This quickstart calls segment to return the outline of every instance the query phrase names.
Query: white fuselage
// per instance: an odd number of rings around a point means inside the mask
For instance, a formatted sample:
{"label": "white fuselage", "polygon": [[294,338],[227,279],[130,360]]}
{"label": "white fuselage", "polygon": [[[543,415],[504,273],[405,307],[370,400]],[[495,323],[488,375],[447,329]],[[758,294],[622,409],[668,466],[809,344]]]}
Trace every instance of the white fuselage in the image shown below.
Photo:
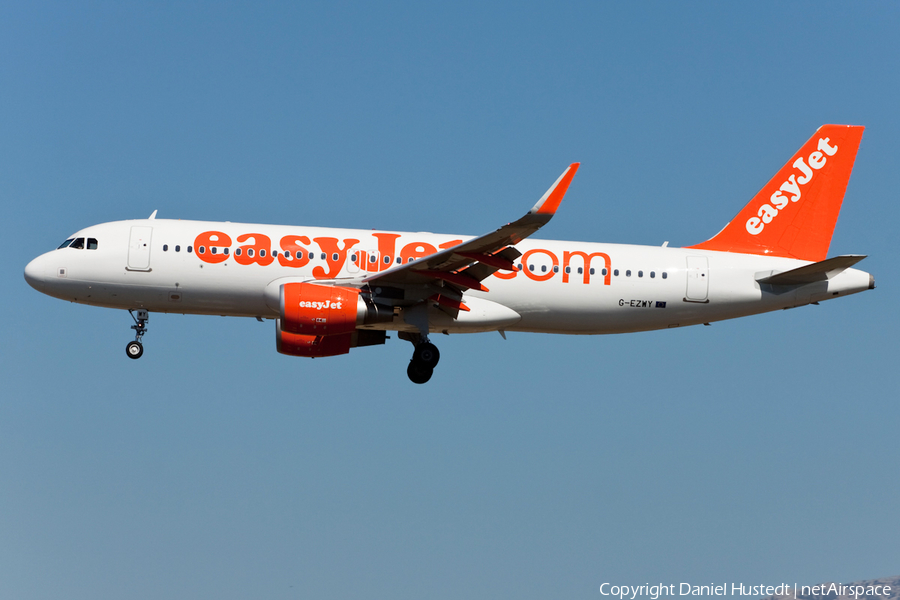
{"label": "white fuselage", "polygon": [[[278,289],[282,283],[324,280],[339,285],[341,280],[385,270],[471,238],[464,236],[233,223],[149,219],[106,223],[86,228],[70,237],[97,240],[95,249],[60,248],[37,257],[26,268],[25,277],[34,288],[57,298],[90,305],[157,312],[278,318]],[[429,313],[430,331],[453,333],[499,330],[576,334],[623,333],[698,324],[808,304],[870,289],[873,279],[863,271],[849,268],[829,279],[781,290],[757,283],[757,279],[806,265],[809,261],[693,249],[526,239],[515,246],[522,254],[520,271],[499,271],[482,282],[489,292],[469,290],[463,298],[473,309],[454,320],[438,309]],[[394,330],[411,329],[401,310],[394,321],[366,327]],[[219,239],[215,256],[203,241],[207,232],[225,233],[228,244]]]}

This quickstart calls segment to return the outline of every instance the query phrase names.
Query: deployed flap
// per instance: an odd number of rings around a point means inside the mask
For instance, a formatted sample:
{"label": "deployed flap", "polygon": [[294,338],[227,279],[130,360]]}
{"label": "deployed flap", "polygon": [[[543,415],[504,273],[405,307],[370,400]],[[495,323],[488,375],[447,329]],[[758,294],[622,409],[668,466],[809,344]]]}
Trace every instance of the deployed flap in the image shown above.
{"label": "deployed flap", "polygon": [[867,255],[845,255],[835,257],[778,274],[767,276],[757,279],[760,284],[781,285],[801,285],[830,279],[864,259]]}
{"label": "deployed flap", "polygon": [[503,226],[495,231],[425,257],[411,263],[404,264],[364,278],[362,283],[397,284],[419,284],[442,280],[463,289],[488,290],[478,283],[500,268],[514,269],[513,261],[521,255],[518,251],[511,247],[533,234],[550,220],[559,206],[580,164],[572,163],[528,213],[516,221]]}

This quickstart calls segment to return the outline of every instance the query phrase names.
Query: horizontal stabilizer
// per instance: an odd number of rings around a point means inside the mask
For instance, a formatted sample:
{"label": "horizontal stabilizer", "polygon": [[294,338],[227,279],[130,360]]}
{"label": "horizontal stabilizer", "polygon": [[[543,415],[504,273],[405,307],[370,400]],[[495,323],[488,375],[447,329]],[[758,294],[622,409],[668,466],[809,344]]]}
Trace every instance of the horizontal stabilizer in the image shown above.
{"label": "horizontal stabilizer", "polygon": [[830,279],[864,259],[867,255],[844,255],[835,257],[784,272],[772,275],[767,275],[757,279],[757,283],[773,285],[801,285]]}

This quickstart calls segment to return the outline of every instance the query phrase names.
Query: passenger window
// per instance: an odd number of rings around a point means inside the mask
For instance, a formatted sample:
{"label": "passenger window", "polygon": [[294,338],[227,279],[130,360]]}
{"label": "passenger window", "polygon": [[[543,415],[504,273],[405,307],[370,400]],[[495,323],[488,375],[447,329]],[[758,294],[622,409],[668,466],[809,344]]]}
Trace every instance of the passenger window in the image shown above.
{"label": "passenger window", "polygon": [[613,271],[613,275],[615,276],[619,276],[619,271],[620,270],[616,269]]}
{"label": "passenger window", "polygon": [[56,249],[60,249],[65,248],[71,244],[74,240],[74,238],[70,238],[66,240]]}
{"label": "passenger window", "polygon": [[235,251],[235,256],[241,256],[242,252],[242,250],[241,248],[237,248]]}
{"label": "passenger window", "polygon": [[213,254],[217,254],[217,248],[215,247],[211,247],[211,253]]}
{"label": "passenger window", "polygon": [[547,270],[547,266],[546,265],[542,265],[541,267],[541,271],[544,272],[548,271]]}
{"label": "passenger window", "polygon": [[369,261],[370,263],[374,263],[378,261],[377,260],[376,256],[372,255],[371,257],[370,255]]}
{"label": "passenger window", "polygon": [[641,278],[643,277],[643,272],[644,271],[640,270],[638,272],[638,277]]}
{"label": "passenger window", "polygon": [[571,272],[571,267],[567,267],[569,266],[565,267],[565,272],[566,274],[570,274]]}
{"label": "passenger window", "polygon": [[309,260],[313,260],[314,258],[314,254],[313,252],[309,252],[308,254],[308,258]]}
{"label": "passenger window", "polygon": [[325,253],[321,253],[320,259],[321,258],[322,260],[326,260],[326,255]]}
{"label": "passenger window", "polygon": [[297,260],[302,259],[302,252],[298,251],[297,251],[295,255]]}
{"label": "passenger window", "polygon": [[260,257],[263,257],[263,259],[266,255],[266,251],[265,249],[261,249],[260,252]]}
{"label": "passenger window", "polygon": [[595,270],[594,268],[590,268],[590,272],[589,270],[590,275],[594,275],[595,274]]}
{"label": "passenger window", "polygon": [[651,271],[650,274],[650,278],[655,278],[655,271]]}
{"label": "passenger window", "polygon": [[397,257],[396,262],[398,264],[402,264],[402,257]]}
{"label": "passenger window", "polygon": [[534,270],[534,265],[532,264],[533,265],[529,265],[529,270],[533,272]]}
{"label": "passenger window", "polygon": [[626,277],[630,277],[631,275],[631,270],[626,270]]}
{"label": "passenger window", "polygon": [[332,261],[336,261],[339,259],[339,255],[337,253],[333,253],[332,256]]}
{"label": "passenger window", "polygon": [[252,258],[254,255],[254,249],[252,248],[248,248],[247,252],[247,256]]}
{"label": "passenger window", "polygon": [[[384,259],[384,263],[386,264],[390,264],[391,262],[391,257],[389,256],[385,256]],[[324,254],[323,257],[324,259]]]}
{"label": "passenger window", "polygon": [[560,272],[559,271],[559,267],[558,266],[554,266],[553,268],[553,272],[556,273]]}
{"label": "passenger window", "polygon": [[226,256],[229,255],[230,249],[226,247],[227,248],[224,248],[223,252]]}
{"label": "passenger window", "polygon": [[583,274],[583,269],[584,268],[580,267],[578,269],[578,274]]}
{"label": "passenger window", "polygon": [[608,270],[605,268],[603,268],[601,272],[602,275],[605,276],[608,274]]}
{"label": "passenger window", "polygon": [[168,245],[164,244],[162,249],[163,249],[164,252],[168,250]]}
{"label": "passenger window", "polygon": [[667,279],[667,272],[663,272],[662,274],[662,278],[665,279]]}
{"label": "passenger window", "polygon": [[205,252],[205,248],[204,246],[200,246],[199,248],[198,246],[198,253],[200,254],[204,254]]}
{"label": "passenger window", "polygon": [[180,252],[180,245],[176,245],[175,248],[175,252]]}
{"label": "passenger window", "polygon": [[356,263],[357,261],[357,256],[356,254],[352,254],[350,258],[351,262]]}
{"label": "passenger window", "polygon": [[70,246],[70,248],[79,249],[83,249],[84,247],[84,243],[85,239],[83,238],[78,238],[74,240],[74,241]]}
{"label": "passenger window", "polygon": [[188,253],[192,253],[192,249],[193,250],[191,245],[188,245],[187,247],[187,251]]}
{"label": "passenger window", "polygon": [[98,248],[98,243],[97,239],[93,238],[88,238],[88,242],[87,249],[94,250]]}

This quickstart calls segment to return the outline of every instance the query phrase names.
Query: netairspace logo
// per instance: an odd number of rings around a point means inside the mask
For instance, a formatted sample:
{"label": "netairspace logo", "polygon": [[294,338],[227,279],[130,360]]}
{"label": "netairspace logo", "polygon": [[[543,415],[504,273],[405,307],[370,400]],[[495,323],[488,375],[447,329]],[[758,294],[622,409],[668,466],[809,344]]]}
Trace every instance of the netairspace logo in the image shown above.
{"label": "netairspace logo", "polygon": [[620,600],[635,600],[639,597],[646,597],[652,600],[657,600],[662,597],[677,596],[781,596],[795,599],[811,596],[844,596],[858,600],[862,597],[887,596],[891,595],[891,586],[887,585],[844,585],[836,583],[807,586],[800,586],[796,584],[762,585],[749,585],[741,583],[729,583],[701,585],[694,585],[689,583],[645,585],[636,586],[624,585],[614,585],[605,581],[600,587],[600,595],[616,597]]}

